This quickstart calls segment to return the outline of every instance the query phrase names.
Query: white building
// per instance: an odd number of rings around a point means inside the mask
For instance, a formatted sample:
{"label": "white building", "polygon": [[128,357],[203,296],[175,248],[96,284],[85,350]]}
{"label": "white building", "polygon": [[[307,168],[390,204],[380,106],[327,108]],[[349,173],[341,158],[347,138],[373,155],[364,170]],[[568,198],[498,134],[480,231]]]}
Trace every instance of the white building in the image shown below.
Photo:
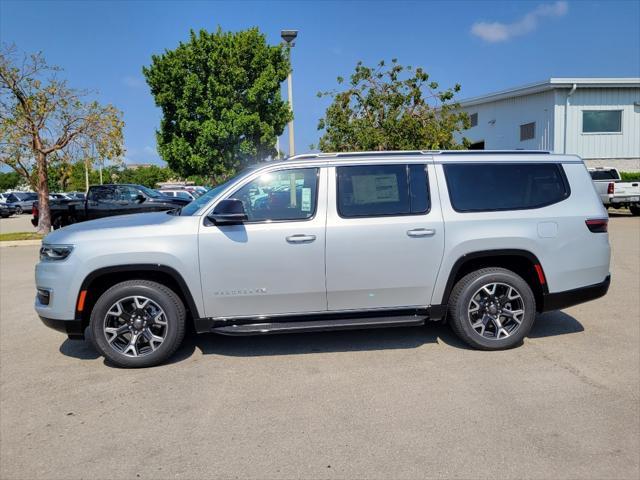
{"label": "white building", "polygon": [[614,166],[624,171],[640,171],[640,78],[553,78],[549,80],[461,101],[461,106],[470,116],[472,127],[463,134],[470,140],[474,149],[535,149],[580,155],[589,166],[603,165]]}

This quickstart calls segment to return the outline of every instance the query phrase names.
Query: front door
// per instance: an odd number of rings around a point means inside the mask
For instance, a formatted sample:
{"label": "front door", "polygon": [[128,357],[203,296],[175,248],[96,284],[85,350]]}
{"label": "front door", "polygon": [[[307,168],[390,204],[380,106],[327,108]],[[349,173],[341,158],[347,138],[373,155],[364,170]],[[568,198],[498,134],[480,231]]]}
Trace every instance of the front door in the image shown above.
{"label": "front door", "polygon": [[199,253],[205,312],[208,317],[222,317],[267,316],[277,314],[295,314],[326,311],[325,266],[324,253],[325,237],[327,175],[325,168],[291,168],[269,171],[247,181],[227,197],[242,200],[248,219],[244,224],[224,226],[212,225],[203,217],[199,237]]}
{"label": "front door", "polygon": [[417,307],[429,305],[444,248],[444,229],[433,165],[424,163],[404,164],[334,166],[329,172],[330,178],[336,178],[329,186],[326,257],[328,310],[333,311]]}

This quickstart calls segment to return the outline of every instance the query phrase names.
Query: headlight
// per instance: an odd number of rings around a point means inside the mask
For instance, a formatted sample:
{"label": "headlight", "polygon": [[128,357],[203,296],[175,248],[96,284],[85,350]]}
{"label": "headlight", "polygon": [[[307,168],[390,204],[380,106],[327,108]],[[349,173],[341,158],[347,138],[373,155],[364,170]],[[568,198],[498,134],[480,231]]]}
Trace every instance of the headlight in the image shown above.
{"label": "headlight", "polygon": [[66,259],[71,253],[73,249],[73,245],[43,245],[40,249],[40,261],[60,261]]}

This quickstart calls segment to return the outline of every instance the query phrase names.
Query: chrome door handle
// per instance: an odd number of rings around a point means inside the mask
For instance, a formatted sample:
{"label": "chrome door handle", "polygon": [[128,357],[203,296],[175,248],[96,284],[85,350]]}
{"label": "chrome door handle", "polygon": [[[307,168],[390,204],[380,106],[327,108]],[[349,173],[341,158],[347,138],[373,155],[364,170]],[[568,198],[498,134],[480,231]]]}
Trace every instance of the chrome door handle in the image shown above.
{"label": "chrome door handle", "polygon": [[412,229],[407,231],[407,235],[411,237],[421,237],[432,236],[436,233],[436,229],[419,228],[415,228],[417,229]]}
{"label": "chrome door handle", "polygon": [[316,240],[316,236],[314,235],[298,234],[294,235],[288,236],[287,235],[286,240],[288,243],[310,243]]}

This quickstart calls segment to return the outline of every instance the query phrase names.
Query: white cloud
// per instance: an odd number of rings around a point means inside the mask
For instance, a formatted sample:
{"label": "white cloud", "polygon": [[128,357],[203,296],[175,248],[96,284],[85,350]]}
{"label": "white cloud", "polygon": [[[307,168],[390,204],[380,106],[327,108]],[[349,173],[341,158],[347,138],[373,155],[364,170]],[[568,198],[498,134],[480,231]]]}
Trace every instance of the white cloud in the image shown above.
{"label": "white cloud", "polygon": [[515,36],[524,35],[533,31],[537,28],[540,19],[547,17],[555,18],[564,16],[568,11],[568,3],[565,1],[557,1],[554,3],[540,5],[520,19],[512,23],[490,22],[477,22],[472,25],[471,29],[471,33],[490,43],[506,41]]}
{"label": "white cloud", "polygon": [[130,76],[126,76],[122,78],[122,82],[127,86],[131,88],[138,88],[144,86],[145,83],[143,79],[139,77]]}

